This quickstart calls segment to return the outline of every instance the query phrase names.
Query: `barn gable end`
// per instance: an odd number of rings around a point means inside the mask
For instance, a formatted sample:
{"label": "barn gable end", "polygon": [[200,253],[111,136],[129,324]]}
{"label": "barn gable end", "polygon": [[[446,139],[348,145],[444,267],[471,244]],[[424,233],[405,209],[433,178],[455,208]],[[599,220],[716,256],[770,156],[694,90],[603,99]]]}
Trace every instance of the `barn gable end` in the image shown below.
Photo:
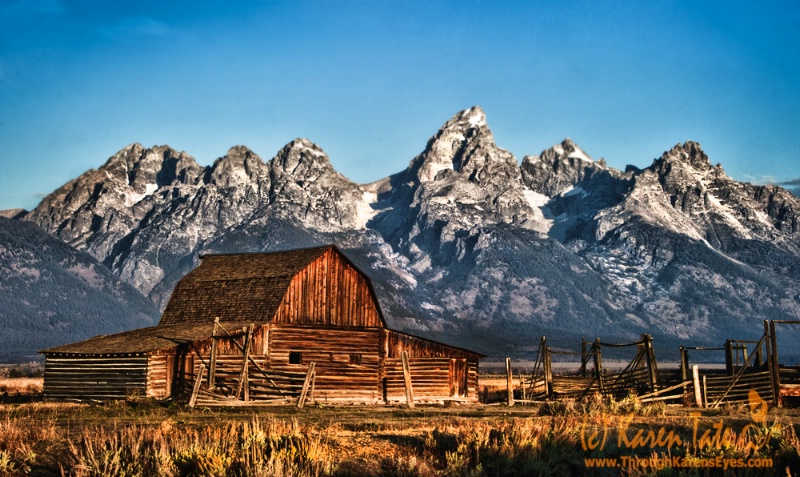
{"label": "barn gable end", "polygon": [[290,281],[281,304],[274,316],[274,323],[279,324],[316,325],[343,327],[361,327],[376,328],[385,326],[369,280],[334,247],[330,247],[321,255],[297,272]]}

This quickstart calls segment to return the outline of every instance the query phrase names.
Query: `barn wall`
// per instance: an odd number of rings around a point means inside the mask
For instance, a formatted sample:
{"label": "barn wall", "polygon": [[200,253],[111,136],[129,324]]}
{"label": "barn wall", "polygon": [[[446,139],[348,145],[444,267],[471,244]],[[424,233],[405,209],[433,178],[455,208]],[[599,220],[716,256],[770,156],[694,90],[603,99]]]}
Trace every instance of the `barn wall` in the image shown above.
{"label": "barn wall", "polygon": [[337,253],[332,248],[312,262],[293,277],[281,304],[274,317],[274,323],[341,326],[352,327],[379,327],[383,326],[372,294],[367,279]]}
{"label": "barn wall", "polygon": [[176,371],[177,353],[175,349],[170,350],[163,350],[152,353],[149,357],[148,361],[147,380],[146,397],[162,400],[174,397],[176,379],[178,375]]}
{"label": "barn wall", "polygon": [[[382,399],[379,376],[381,359],[379,355],[379,330],[360,330],[317,327],[274,327],[270,328],[269,339],[270,356],[269,361],[270,370],[305,372],[311,362],[315,362],[316,377],[315,384],[315,399],[320,402],[331,401],[351,401],[376,402]],[[290,364],[290,352],[301,352],[301,364]]]}
{"label": "barn wall", "polygon": [[[173,395],[188,399],[192,387],[197,377],[201,362],[206,365],[204,380],[209,378],[212,349],[212,338],[202,339],[182,347],[182,354],[176,358],[177,368],[173,371],[174,375]],[[246,341],[244,331],[240,328],[226,330],[233,336],[226,335],[223,331],[218,331],[218,335],[225,339],[217,339],[216,380],[228,388],[235,388],[241,372],[243,361],[243,353],[236,343],[244,347]],[[254,327],[253,335],[249,357],[264,369],[268,366],[268,358],[266,354],[268,345],[269,325],[263,325]],[[249,377],[255,378],[257,368],[248,360]],[[220,390],[220,394],[230,393],[230,389]],[[258,395],[254,392],[253,399],[257,399]]]}
{"label": "barn wall", "polygon": [[168,370],[168,357],[165,354],[161,355],[153,355],[148,358],[146,390],[145,394],[147,397],[158,399],[167,399],[170,395],[170,382]]}
{"label": "barn wall", "polygon": [[47,354],[45,362],[44,389],[44,398],[49,399],[108,400],[123,399],[132,395],[144,396],[146,392],[148,361],[148,357],[144,355],[134,356],[83,356]]}
{"label": "barn wall", "polygon": [[476,353],[446,345],[392,330],[387,329],[384,333],[384,345],[386,355],[391,358],[400,358],[402,351],[406,351],[410,358],[419,357],[436,358],[467,358],[472,360],[476,360],[481,356]]}
{"label": "barn wall", "polygon": [[[451,377],[452,362],[464,358],[421,358],[409,358],[409,365],[413,392],[415,400],[438,400],[452,398],[477,401],[478,377],[478,361],[466,361],[466,390],[461,397],[454,387],[462,388]],[[402,360],[398,358],[390,358],[385,361],[385,384],[387,401],[394,401],[405,402],[406,398]]]}

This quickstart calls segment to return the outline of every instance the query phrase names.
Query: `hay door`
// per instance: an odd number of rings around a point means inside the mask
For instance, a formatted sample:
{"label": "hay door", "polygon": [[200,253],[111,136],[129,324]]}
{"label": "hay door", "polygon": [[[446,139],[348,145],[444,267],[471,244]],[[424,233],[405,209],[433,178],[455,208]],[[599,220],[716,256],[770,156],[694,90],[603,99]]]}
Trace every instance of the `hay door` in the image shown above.
{"label": "hay door", "polygon": [[450,397],[467,397],[467,363],[465,358],[450,358],[449,378]]}

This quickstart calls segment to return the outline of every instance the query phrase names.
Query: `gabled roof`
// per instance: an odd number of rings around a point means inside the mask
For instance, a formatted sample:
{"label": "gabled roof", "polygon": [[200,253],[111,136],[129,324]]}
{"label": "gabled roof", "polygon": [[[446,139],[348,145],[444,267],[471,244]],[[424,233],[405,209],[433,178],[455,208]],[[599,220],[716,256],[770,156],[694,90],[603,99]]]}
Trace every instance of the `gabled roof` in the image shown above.
{"label": "gabled roof", "polygon": [[257,324],[270,322],[278,309],[294,275],[331,249],[357,270],[368,282],[382,322],[385,323],[369,279],[333,244],[318,247],[277,252],[203,255],[201,264],[179,281],[173,292],[160,321],[159,325],[196,324],[210,324],[217,316],[223,321],[246,321]]}

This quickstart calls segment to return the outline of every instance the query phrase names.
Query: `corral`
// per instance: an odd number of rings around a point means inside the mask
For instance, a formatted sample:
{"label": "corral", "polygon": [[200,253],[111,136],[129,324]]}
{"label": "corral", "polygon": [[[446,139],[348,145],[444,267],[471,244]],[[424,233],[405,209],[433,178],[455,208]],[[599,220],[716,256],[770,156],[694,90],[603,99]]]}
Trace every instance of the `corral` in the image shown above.
{"label": "corral", "polygon": [[[771,320],[763,322],[764,331],[759,340],[727,340],[722,347],[680,347],[680,365],[678,369],[659,370],[652,337],[644,333],[639,340],[628,343],[607,343],[598,338],[590,344],[583,340],[580,351],[556,350],[548,346],[546,337],[542,337],[532,372],[526,375],[518,374],[517,384],[513,384],[514,378],[510,358],[506,362],[508,404],[563,398],[583,398],[595,393],[617,399],[634,394],[642,402],[681,402],[702,407],[717,407],[723,403],[742,403],[753,399],[752,391],[774,406],[782,406],[784,396],[797,396],[800,389],[800,365],[780,364],[779,359],[776,325],[799,325],[800,321]],[[622,370],[613,370],[603,365],[603,349],[632,349],[630,360]],[[703,365],[690,365],[690,352],[723,352],[725,357],[724,369]],[[551,359],[554,354],[571,355],[579,359],[577,369],[568,372],[554,373]]]}

